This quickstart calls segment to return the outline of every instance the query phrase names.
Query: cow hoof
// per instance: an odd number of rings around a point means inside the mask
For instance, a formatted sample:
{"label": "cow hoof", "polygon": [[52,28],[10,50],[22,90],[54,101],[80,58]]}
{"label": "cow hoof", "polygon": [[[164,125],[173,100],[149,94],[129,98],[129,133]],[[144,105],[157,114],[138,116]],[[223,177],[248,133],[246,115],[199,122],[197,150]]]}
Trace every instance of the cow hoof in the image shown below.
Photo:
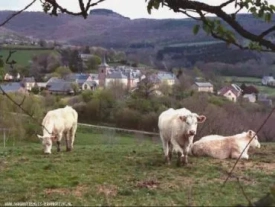
{"label": "cow hoof", "polygon": [[71,148],[67,148],[66,151],[68,152],[73,150]]}

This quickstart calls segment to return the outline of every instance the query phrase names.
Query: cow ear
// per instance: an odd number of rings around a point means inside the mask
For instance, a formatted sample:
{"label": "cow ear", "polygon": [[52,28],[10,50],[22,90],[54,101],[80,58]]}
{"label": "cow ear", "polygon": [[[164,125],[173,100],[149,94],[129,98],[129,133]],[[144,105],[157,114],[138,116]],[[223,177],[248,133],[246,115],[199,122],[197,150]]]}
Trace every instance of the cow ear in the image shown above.
{"label": "cow ear", "polygon": [[253,136],[253,131],[252,130],[248,130],[248,134],[250,138],[251,137]]}
{"label": "cow ear", "polygon": [[43,136],[37,134],[37,136],[39,139],[43,139]]}
{"label": "cow ear", "polygon": [[179,116],[179,119],[184,122],[185,122],[187,117],[185,116]]}
{"label": "cow ear", "polygon": [[198,116],[197,119],[198,123],[202,123],[205,122],[206,118],[206,116],[202,115]]}

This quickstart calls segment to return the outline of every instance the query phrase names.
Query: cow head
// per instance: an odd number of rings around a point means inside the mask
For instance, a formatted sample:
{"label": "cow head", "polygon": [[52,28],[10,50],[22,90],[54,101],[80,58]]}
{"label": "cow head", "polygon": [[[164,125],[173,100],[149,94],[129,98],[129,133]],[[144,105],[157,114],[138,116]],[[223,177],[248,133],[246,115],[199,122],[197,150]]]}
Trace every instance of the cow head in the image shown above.
{"label": "cow head", "polygon": [[184,124],[185,122],[185,128],[188,136],[192,136],[196,135],[197,129],[197,124],[205,122],[206,118],[207,117],[203,115],[199,115],[195,113],[190,113],[192,114],[184,115],[179,116],[179,118]]}
{"label": "cow head", "polygon": [[46,135],[40,136],[42,135],[37,135],[38,138],[42,140],[42,143],[45,155],[46,154],[51,154],[52,142],[55,141],[56,141],[56,137],[53,135]]}
{"label": "cow head", "polygon": [[250,130],[247,131],[247,136],[249,139],[250,140],[251,140],[253,136],[253,140],[250,142],[250,146],[254,148],[260,148],[261,146],[258,140],[258,137],[254,131]]}

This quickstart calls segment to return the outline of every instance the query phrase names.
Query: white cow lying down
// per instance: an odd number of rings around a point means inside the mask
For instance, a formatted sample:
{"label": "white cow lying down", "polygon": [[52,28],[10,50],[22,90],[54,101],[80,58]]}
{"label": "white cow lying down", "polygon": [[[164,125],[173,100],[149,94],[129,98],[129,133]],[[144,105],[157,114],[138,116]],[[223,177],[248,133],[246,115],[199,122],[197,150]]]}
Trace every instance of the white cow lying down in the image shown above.
{"label": "white cow lying down", "polygon": [[244,152],[241,158],[247,159],[249,158],[248,151],[248,150],[250,146],[254,148],[260,148],[260,144],[258,140],[258,138],[255,132],[251,130],[247,130],[249,131],[238,134],[230,136],[212,135],[210,135],[203,137],[199,140],[193,143],[190,153],[191,154],[195,156],[208,156],[219,159],[223,159],[230,158],[237,159],[240,155],[252,137],[254,137]]}
{"label": "white cow lying down", "polygon": [[161,139],[166,160],[170,164],[171,159],[172,155],[172,151],[178,152],[178,159],[179,163],[183,162],[185,165],[189,161],[187,160],[188,152],[192,143],[197,130],[197,123],[203,123],[207,118],[203,115],[199,115],[192,112],[185,108],[177,109],[170,108],[160,114],[158,121],[158,125]]}
{"label": "white cow lying down", "polygon": [[65,138],[66,144],[66,149],[67,151],[71,151],[73,149],[73,145],[75,137],[76,129],[77,131],[78,113],[70,106],[66,106],[63,108],[56,109],[54,110],[48,111],[42,122],[43,128],[42,127],[43,132],[43,136],[39,135],[37,135],[39,139],[42,139],[42,143],[44,148],[44,153],[49,154],[51,154],[52,143],[53,141],[57,141],[57,150],[59,153],[60,149],[60,143],[64,134]]}

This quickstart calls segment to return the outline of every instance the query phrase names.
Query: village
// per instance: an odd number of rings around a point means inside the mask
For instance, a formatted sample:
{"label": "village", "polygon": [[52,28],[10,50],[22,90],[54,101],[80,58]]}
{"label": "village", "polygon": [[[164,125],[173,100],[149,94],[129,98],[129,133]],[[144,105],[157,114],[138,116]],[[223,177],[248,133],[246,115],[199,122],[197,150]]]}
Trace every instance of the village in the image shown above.
{"label": "village", "polygon": [[[90,90],[95,91],[95,90],[110,87],[114,83],[119,83],[126,89],[131,92],[136,90],[141,82],[146,79],[153,83],[153,87],[156,95],[162,95],[160,91],[158,91],[159,86],[164,84],[169,87],[180,83],[175,74],[167,72],[155,70],[155,71],[148,74],[144,68],[139,68],[122,65],[116,66],[109,66],[106,62],[105,57],[102,57],[102,62],[98,67],[98,73],[72,73],[63,78],[51,77],[45,82],[37,82],[34,77],[23,77],[18,73],[16,77],[6,73],[4,77],[4,82],[0,86],[7,93],[21,93],[25,94],[32,93],[34,89],[38,89],[38,92],[45,90],[54,95],[74,95],[86,90]],[[272,106],[272,99],[268,98],[267,94],[259,93],[259,90],[255,86],[243,84],[242,85],[232,84],[224,84],[224,87],[215,89],[211,82],[202,81],[200,77],[196,77],[191,88],[197,92],[203,92],[215,94],[219,96],[222,96],[233,102],[237,102],[240,97],[252,103],[258,102],[263,103],[268,106]],[[272,75],[262,77],[262,85],[266,86],[270,86],[274,85],[275,81]],[[87,54],[80,54],[84,62],[87,58]]]}

